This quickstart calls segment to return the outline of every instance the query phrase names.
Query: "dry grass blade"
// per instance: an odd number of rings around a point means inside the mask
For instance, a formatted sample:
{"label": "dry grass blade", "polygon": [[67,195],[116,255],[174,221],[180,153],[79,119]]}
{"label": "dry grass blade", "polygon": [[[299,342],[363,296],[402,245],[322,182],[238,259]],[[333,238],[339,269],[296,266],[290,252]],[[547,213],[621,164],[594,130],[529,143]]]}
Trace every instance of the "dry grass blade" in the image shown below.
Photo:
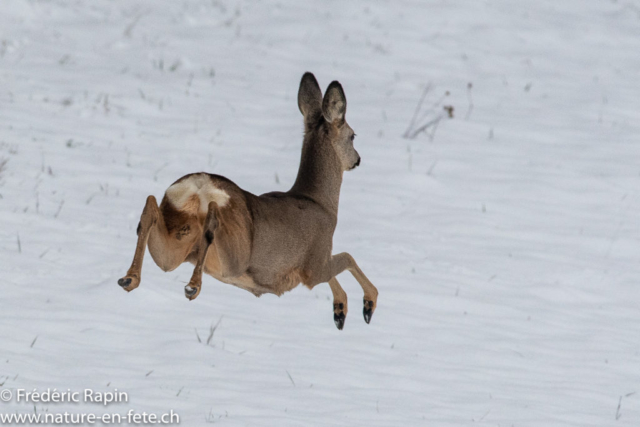
{"label": "dry grass blade", "polygon": [[432,141],[439,123],[444,117],[453,118],[453,106],[443,106],[442,103],[449,95],[448,91],[430,107],[423,111],[423,106],[427,96],[432,87],[429,83],[424,90],[420,98],[408,127],[402,136],[407,139],[414,139],[421,133],[426,133],[431,127],[432,131],[428,134],[430,141]]}
{"label": "dry grass blade", "polygon": [[222,315],[214,327],[213,324],[210,328],[210,333],[207,339],[207,340],[206,344],[209,345],[212,339],[215,332],[215,331],[219,325],[223,317]]}
{"label": "dry grass blade", "polygon": [[296,385],[292,377],[288,371],[289,370],[285,370],[285,371],[287,374],[290,380],[294,386],[295,387]]}

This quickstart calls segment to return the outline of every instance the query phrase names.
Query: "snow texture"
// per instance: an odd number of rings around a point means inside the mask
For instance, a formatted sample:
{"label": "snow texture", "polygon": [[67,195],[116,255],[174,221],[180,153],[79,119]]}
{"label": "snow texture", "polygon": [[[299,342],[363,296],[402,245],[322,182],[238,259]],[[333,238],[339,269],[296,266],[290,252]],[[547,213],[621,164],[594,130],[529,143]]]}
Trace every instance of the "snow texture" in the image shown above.
{"label": "snow texture", "polygon": [[[36,412],[164,412],[174,409],[184,425],[273,426],[640,426],[640,245],[640,144],[640,4],[625,0],[453,1],[338,1],[158,0],[154,1],[60,0],[38,1],[5,0],[0,5],[0,316],[0,388],[126,390],[131,401],[104,407],[36,404]],[[297,106],[298,82],[304,71],[314,71],[323,89],[333,80],[341,81],[348,100],[347,119],[354,130],[363,165],[345,175],[333,253],[349,251],[380,291],[379,306],[369,326],[361,318],[362,289],[348,273],[339,277],[350,299],[344,331],[334,328],[330,286],[300,287],[282,297],[254,295],[204,276],[202,294],[190,303],[182,293],[194,267],[189,264],[164,274],[146,254],[140,288],[128,294],[115,284],[132,262],[139,216],[149,193],[159,198],[173,181],[187,173],[202,171],[223,174],[253,193],[288,189],[296,176],[302,137],[302,119]],[[34,406],[0,402],[1,412],[34,412]],[[422,110],[408,129],[422,95]],[[208,343],[211,325],[218,325]]]}

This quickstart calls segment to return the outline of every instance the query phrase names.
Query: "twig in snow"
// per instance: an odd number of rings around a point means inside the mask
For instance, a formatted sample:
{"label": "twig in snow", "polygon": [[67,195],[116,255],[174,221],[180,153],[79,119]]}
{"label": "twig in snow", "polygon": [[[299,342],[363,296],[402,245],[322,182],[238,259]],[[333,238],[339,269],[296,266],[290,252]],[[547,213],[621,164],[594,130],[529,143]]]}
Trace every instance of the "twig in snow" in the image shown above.
{"label": "twig in snow", "polygon": [[[215,421],[215,416],[213,413],[213,409],[211,409],[209,413],[205,418],[205,422],[210,423],[214,423]],[[220,415],[218,419],[222,418],[221,417]]]}
{"label": "twig in snow", "polygon": [[621,416],[622,415],[620,411],[621,407],[621,402],[623,397],[629,397],[637,393],[635,392],[636,391],[625,394],[624,396],[620,396],[619,399],[618,405],[616,411],[615,419],[618,420]]}
{"label": "twig in snow", "polygon": [[194,328],[196,335],[197,338],[199,343],[201,343],[202,342],[200,337],[196,328]]}
{"label": "twig in snow", "polygon": [[441,114],[418,128],[410,132],[409,131],[405,132],[405,138],[411,139],[415,139],[419,134],[427,130],[429,127],[434,126],[434,130],[430,136],[430,140],[432,140],[436,129],[438,124],[443,117],[443,115]]}
{"label": "twig in snow", "polygon": [[8,161],[8,158],[3,158],[5,159],[0,159],[0,174],[2,174],[4,172],[6,165]]}
{"label": "twig in snow", "polygon": [[215,331],[220,323],[223,317],[222,315],[219,320],[214,327],[213,324],[210,328],[210,333],[207,339],[207,340],[206,344],[209,345],[213,336]]}
{"label": "twig in snow", "polygon": [[140,14],[139,15],[135,17],[133,21],[125,28],[123,35],[128,38],[130,38],[133,30],[143,16],[144,15]]}
{"label": "twig in snow", "polygon": [[[407,129],[403,135],[404,138],[411,139],[415,139],[419,134],[423,132],[427,133],[428,129],[432,128],[431,133],[427,135],[432,142],[439,123],[444,117],[453,118],[454,106],[443,106],[442,108],[445,112],[436,113],[437,108],[441,106],[444,99],[451,94],[447,90],[444,95],[433,104],[430,109],[424,112],[419,120],[418,118],[427,95],[431,88],[430,83],[423,92],[417,106],[411,121]],[[428,120],[421,125],[417,124],[423,120]]]}
{"label": "twig in snow", "polygon": [[467,95],[469,103],[469,105],[467,113],[465,117],[465,120],[469,120],[472,111],[474,106],[472,98],[471,91],[472,87],[473,87],[471,82],[469,82],[467,86]]}
{"label": "twig in snow", "polygon": [[38,337],[37,335],[32,342],[30,346],[30,348],[34,348],[33,347]]}
{"label": "twig in snow", "polygon": [[19,235],[19,233],[17,233],[17,242],[19,253],[21,253],[21,243]]}
{"label": "twig in snow", "polygon": [[296,386],[296,385],[292,377],[287,370],[285,370],[290,380],[294,386],[295,388]]}
{"label": "twig in snow", "polygon": [[94,193],[86,200],[86,201],[87,206],[98,193]]}
{"label": "twig in snow", "polygon": [[56,213],[54,216],[54,218],[57,218],[64,204],[64,200],[62,200]]}
{"label": "twig in snow", "polygon": [[152,373],[155,371],[153,370],[150,371],[144,376],[147,377]]}
{"label": "twig in snow", "polygon": [[434,125],[432,131],[429,135],[429,141],[432,142],[434,138],[436,130],[437,130],[440,120],[438,120]]}
{"label": "twig in snow", "polygon": [[405,132],[403,136],[406,138],[409,138],[410,131],[414,126],[418,115],[422,107],[422,105],[427,95],[431,88],[431,83],[429,83],[425,88],[417,105],[410,123],[409,126]]}

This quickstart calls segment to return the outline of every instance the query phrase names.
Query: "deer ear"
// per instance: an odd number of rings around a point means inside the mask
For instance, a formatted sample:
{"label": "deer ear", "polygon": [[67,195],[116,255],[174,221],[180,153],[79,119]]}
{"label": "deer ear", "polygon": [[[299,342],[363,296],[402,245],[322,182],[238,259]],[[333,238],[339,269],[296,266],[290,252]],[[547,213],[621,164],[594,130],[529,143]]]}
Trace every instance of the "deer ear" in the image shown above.
{"label": "deer ear", "polygon": [[345,95],[341,85],[338,81],[333,81],[328,87],[325,93],[322,105],[322,113],[327,122],[333,123],[337,120],[344,120],[347,104]]}
{"label": "deer ear", "polygon": [[322,102],[322,93],[315,77],[312,73],[306,71],[301,80],[298,95],[298,106],[305,119],[313,116],[313,115],[321,110]]}

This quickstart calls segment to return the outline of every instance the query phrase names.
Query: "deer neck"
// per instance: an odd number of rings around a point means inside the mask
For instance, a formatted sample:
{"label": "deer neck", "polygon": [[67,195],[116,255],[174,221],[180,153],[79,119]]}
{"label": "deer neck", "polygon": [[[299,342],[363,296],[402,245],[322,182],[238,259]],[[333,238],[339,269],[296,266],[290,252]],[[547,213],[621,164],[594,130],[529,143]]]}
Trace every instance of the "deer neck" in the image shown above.
{"label": "deer neck", "polygon": [[291,192],[308,196],[331,212],[337,214],[343,171],[340,166],[340,162],[329,141],[324,141],[313,135],[307,135],[304,139],[301,158],[299,169],[296,180],[290,191]]}

